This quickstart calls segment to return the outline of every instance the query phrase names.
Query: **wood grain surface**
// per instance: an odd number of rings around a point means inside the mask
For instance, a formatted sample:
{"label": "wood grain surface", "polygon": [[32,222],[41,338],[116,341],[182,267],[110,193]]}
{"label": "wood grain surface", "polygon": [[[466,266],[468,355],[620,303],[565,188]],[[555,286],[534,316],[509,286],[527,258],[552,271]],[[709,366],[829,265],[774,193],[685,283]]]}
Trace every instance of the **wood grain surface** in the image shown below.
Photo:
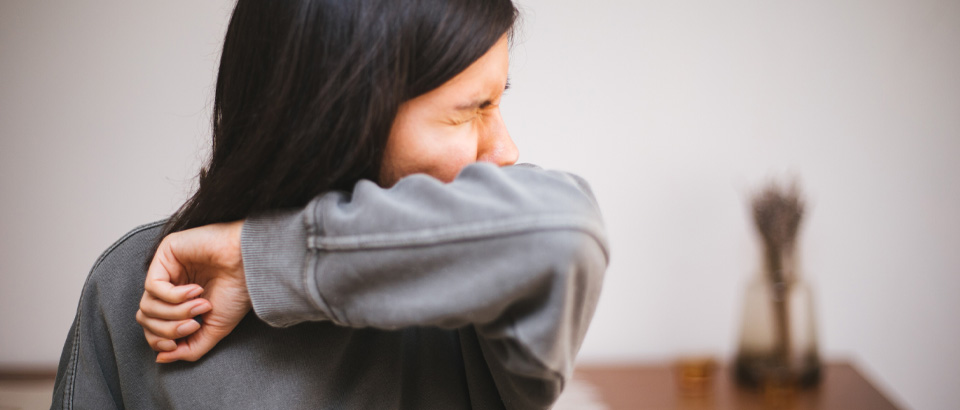
{"label": "wood grain surface", "polygon": [[741,388],[735,384],[729,368],[721,365],[710,378],[710,382],[699,392],[691,392],[680,389],[677,374],[671,365],[582,366],[577,368],[575,378],[594,386],[603,402],[611,410],[752,410],[757,409],[816,410],[894,410],[898,408],[870,383],[849,363],[840,362],[825,365],[822,379],[818,387],[801,390],[780,389],[764,391]]}

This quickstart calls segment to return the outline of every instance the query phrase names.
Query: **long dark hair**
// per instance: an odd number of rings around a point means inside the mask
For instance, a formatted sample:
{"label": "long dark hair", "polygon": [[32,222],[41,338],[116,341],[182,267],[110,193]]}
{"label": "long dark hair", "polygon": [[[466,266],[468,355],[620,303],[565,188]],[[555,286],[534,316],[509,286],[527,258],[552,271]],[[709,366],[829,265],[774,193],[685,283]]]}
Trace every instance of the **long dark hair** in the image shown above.
{"label": "long dark hair", "polygon": [[212,120],[213,146],[209,162],[200,173],[198,191],[164,224],[163,235],[207,224],[238,220],[263,211],[304,206],[311,198],[330,190],[350,190],[359,179],[377,179],[386,141],[400,104],[436,88],[456,76],[489,50],[503,35],[511,32],[518,12],[510,0],[238,0],[225,36],[216,86]]}

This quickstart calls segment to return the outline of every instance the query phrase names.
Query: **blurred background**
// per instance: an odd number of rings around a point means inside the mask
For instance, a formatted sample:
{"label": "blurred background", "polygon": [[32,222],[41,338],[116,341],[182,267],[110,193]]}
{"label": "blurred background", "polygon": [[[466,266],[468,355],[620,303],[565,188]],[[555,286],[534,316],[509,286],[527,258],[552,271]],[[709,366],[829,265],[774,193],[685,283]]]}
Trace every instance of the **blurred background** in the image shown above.
{"label": "blurred background", "polygon": [[[735,352],[745,284],[759,270],[760,250],[748,212],[748,196],[770,179],[798,178],[809,203],[800,240],[801,273],[815,291],[820,347],[824,358],[850,360],[896,403],[918,409],[955,408],[960,395],[960,215],[960,2],[949,0],[677,1],[625,1],[519,0],[524,20],[512,52],[511,85],[502,110],[524,161],[579,173],[592,183],[608,225],[613,254],[600,304],[579,358],[580,363],[662,362],[689,355],[710,355],[728,361]],[[189,195],[209,144],[209,118],[221,42],[233,0],[163,2],[2,0],[0,14],[0,369],[55,369],[87,272],[104,249],[133,227],[167,217]]]}

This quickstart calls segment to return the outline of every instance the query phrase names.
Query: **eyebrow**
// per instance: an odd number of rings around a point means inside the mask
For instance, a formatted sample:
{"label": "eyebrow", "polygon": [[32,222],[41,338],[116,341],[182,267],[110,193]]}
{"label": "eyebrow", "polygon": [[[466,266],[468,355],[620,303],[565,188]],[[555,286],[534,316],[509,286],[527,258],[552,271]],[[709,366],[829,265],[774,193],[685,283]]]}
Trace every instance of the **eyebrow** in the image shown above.
{"label": "eyebrow", "polygon": [[[484,99],[482,100],[478,100],[470,103],[459,105],[456,108],[457,111],[471,111],[485,108],[493,102],[489,99]],[[511,86],[509,76],[504,87],[504,91],[509,90]]]}

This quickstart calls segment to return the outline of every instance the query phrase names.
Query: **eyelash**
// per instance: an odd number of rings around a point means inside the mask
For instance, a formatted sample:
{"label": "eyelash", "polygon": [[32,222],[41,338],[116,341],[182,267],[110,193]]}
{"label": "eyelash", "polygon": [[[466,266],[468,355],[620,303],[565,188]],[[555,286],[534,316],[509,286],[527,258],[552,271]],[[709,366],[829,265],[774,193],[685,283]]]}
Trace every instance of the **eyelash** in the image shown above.
{"label": "eyelash", "polygon": [[458,125],[456,126],[462,125],[473,122],[475,120],[482,116],[482,111],[478,110],[471,116],[458,121],[456,121],[454,125]]}
{"label": "eyelash", "polygon": [[[461,120],[455,122],[454,125],[457,126],[469,123],[483,115],[483,111],[490,107],[493,103],[487,103],[485,106],[481,106],[475,113],[474,115],[468,118]],[[508,80],[507,85],[501,95],[501,97],[507,94],[507,90],[511,89],[510,88],[510,84]]]}

